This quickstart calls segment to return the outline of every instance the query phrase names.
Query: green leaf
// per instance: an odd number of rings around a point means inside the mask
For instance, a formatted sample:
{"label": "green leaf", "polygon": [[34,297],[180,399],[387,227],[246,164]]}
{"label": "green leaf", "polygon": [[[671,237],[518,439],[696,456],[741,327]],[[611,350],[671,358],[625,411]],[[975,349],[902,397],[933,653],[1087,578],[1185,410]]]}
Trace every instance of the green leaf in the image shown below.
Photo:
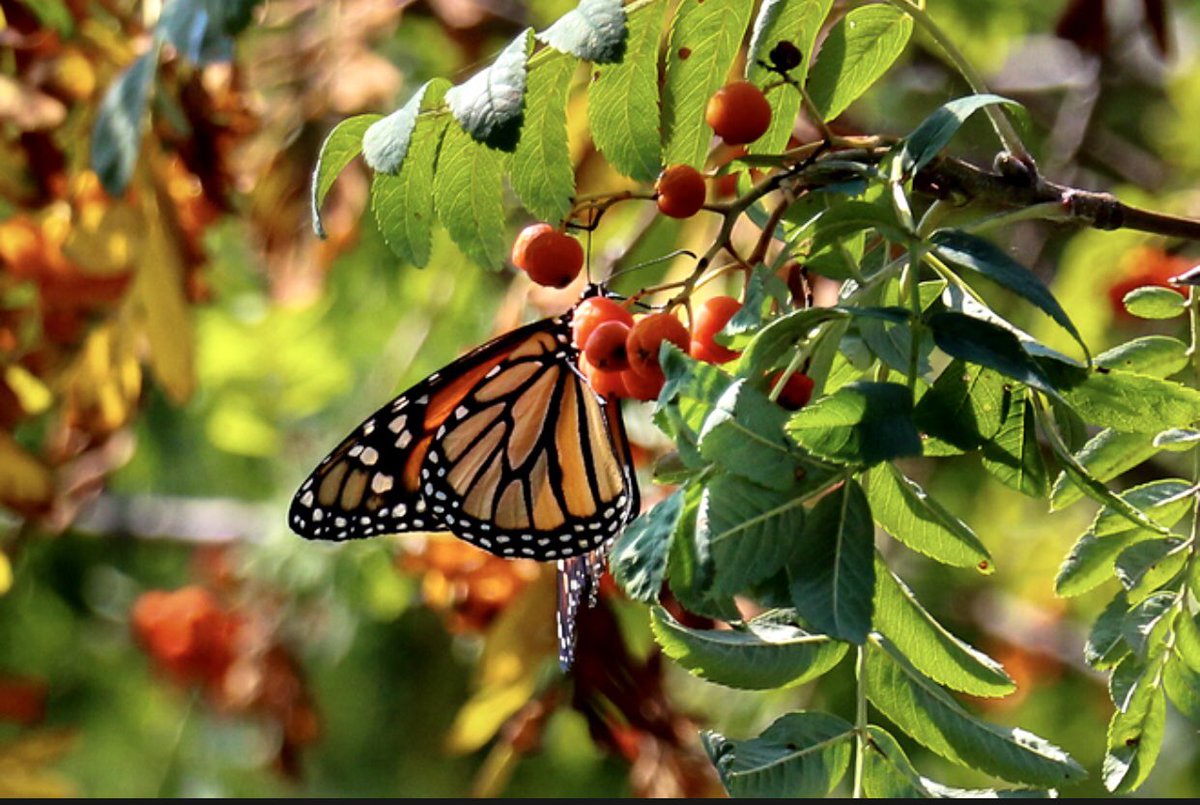
{"label": "green leaf", "polygon": [[1106,754],[1102,772],[1105,787],[1112,793],[1128,793],[1138,788],[1147,778],[1155,763],[1164,737],[1166,715],[1164,694],[1159,675],[1148,672],[1133,687],[1124,710],[1117,709],[1109,723]]}
{"label": "green leaf", "polygon": [[616,539],[609,554],[609,562],[614,578],[627,595],[635,600],[650,603],[658,601],[667,568],[673,537],[683,512],[684,490],[678,490],[630,523]]}
{"label": "green leaf", "polygon": [[1033,785],[1059,786],[1083,780],[1087,773],[1062,750],[1039,737],[1020,729],[1004,728],[975,719],[936,684],[921,674],[884,638],[873,638],[867,656],[870,701],[885,715],[915,740],[950,761],[1006,780]]}
{"label": "green leaf", "polygon": [[476,142],[458,126],[448,125],[438,155],[434,187],[434,199],[438,217],[461,250],[478,265],[496,270],[503,267],[506,254],[506,234],[503,204],[503,157],[501,153]]}
{"label": "green leaf", "polygon": [[1090,370],[1043,358],[1039,363],[1067,403],[1090,424],[1133,433],[1157,433],[1171,427],[1185,427],[1200,419],[1200,391],[1169,380],[1113,370]]}
{"label": "green leaf", "polygon": [[[1101,482],[1106,482],[1140,464],[1158,452],[1149,435],[1142,433],[1124,433],[1106,428],[1091,438],[1075,456],[1077,461],[1091,477]],[[1064,472],[1056,479],[1051,495],[1051,511],[1060,510],[1084,497],[1084,492],[1072,483]]]}
{"label": "green leaf", "polygon": [[1168,288],[1153,286],[1144,286],[1131,291],[1123,298],[1123,304],[1130,314],[1139,318],[1155,320],[1173,318],[1183,314],[1187,307],[1186,298],[1179,292]]}
{"label": "green leaf", "polygon": [[560,221],[570,212],[574,191],[575,174],[568,147],[566,106],[568,92],[577,62],[569,55],[550,52],[549,56],[541,60],[531,69],[528,77],[527,104],[524,127],[512,161],[510,179],[513,189],[524,205],[534,216],[543,221]]}
{"label": "green leaf", "polygon": [[629,14],[627,55],[621,63],[596,67],[589,91],[588,110],[591,133],[597,147],[618,171],[640,182],[652,182],[660,171],[661,132],[659,127],[658,54],[659,41],[666,4],[656,2],[640,6]]}
{"label": "green leaf", "polygon": [[365,114],[342,120],[326,137],[319,152],[311,183],[311,205],[314,233],[322,239],[326,236],[320,217],[320,207],[338,175],[362,151],[362,142],[365,131],[383,116],[376,114]]}
{"label": "green leaf", "polygon": [[1129,654],[1130,648],[1124,637],[1124,622],[1129,609],[1129,603],[1124,590],[1120,590],[1109,603],[1093,623],[1084,650],[1084,658],[1088,665],[1097,670],[1103,670],[1114,667]]}
{"label": "green leaf", "polygon": [[850,760],[853,726],[836,716],[817,712],[788,713],[775,721],[758,738],[737,741],[712,731],[702,733],[701,740],[727,791],[734,797],[823,797],[830,793],[845,773]]}
{"label": "green leaf", "polygon": [[[762,4],[753,26],[746,62],[745,77],[761,87],[770,81],[773,74],[758,62],[768,61],[769,52],[780,42],[789,42],[799,49],[802,56],[801,63],[787,74],[800,85],[804,85],[818,33],[832,6],[832,0],[766,0]],[[801,105],[801,95],[791,87],[780,86],[766,94],[772,109],[771,125],[764,135],[747,147],[750,154],[769,154],[782,152],[788,141]]]}
{"label": "green leaf", "polygon": [[1024,388],[1017,388],[1012,395],[1012,401],[1002,427],[992,441],[983,446],[983,466],[986,471],[1010,488],[1028,496],[1040,499],[1045,498],[1049,489],[1048,473],[1037,436],[1035,412]]}
{"label": "green leaf", "polygon": [[521,135],[524,114],[527,64],[534,42],[533,29],[525,29],[497,57],[491,66],[477,73],[465,82],[446,91],[445,100],[458,123],[476,142],[501,151],[513,152]]}
{"label": "green leaf", "polygon": [[[1196,486],[1184,479],[1161,479],[1133,487],[1118,494],[1121,500],[1145,513],[1148,517],[1166,529],[1176,524],[1188,511]],[[1095,515],[1089,531],[1099,538],[1127,531],[1132,525],[1121,512],[1111,507],[1104,507]]]}
{"label": "green leaf", "polygon": [[1140,603],[1181,572],[1190,556],[1190,545],[1180,538],[1168,538],[1139,542],[1122,551],[1116,561],[1116,574],[1121,583],[1126,587],[1131,603]]}
{"label": "green leaf", "polygon": [[[1132,523],[1115,509],[1106,507],[1100,511],[1092,526],[1078,540],[1060,568],[1055,584],[1056,593],[1063,597],[1073,597],[1089,591],[1111,578],[1116,558],[1128,547],[1155,537],[1155,532]],[[1128,503],[1145,512],[1150,518],[1168,528],[1174,525],[1185,515],[1192,496],[1188,482],[1168,480],[1154,482],[1122,492],[1120,497]],[[1103,534],[1097,534],[1096,525],[1102,523]]]}
{"label": "green leaf", "polygon": [[1175,621],[1175,640],[1174,649],[1178,656],[1194,671],[1200,674],[1200,629],[1194,617],[1186,614],[1182,614]]}
{"label": "green leaf", "polygon": [[791,312],[773,320],[761,329],[747,344],[738,365],[741,374],[751,377],[758,377],[773,366],[779,358],[812,336],[815,327],[831,320],[848,318],[850,314],[838,308],[814,307]]}
{"label": "green leaf", "polygon": [[392,174],[400,170],[410,146],[420,113],[433,108],[441,103],[449,83],[443,79],[436,79],[422,85],[404,106],[387,116],[372,123],[362,136],[362,152],[366,163],[373,171]]}
{"label": "green leaf", "polygon": [[671,591],[688,611],[721,620],[732,621],[741,619],[741,615],[733,603],[732,596],[710,596],[714,571],[713,554],[707,531],[696,527],[705,487],[698,482],[684,488],[684,501],[683,510],[672,539],[668,561],[668,575]]}
{"label": "green leaf", "polygon": [[931,315],[928,320],[936,345],[952,357],[988,367],[1006,376],[1048,393],[1054,393],[1054,388],[1040,366],[1026,351],[1020,339],[1011,331],[988,321],[953,311],[944,311]]}
{"label": "green leaf", "polygon": [[1094,477],[1070,454],[1065,452],[1059,444],[1052,440],[1051,445],[1059,462],[1063,467],[1064,474],[1086,495],[1104,506],[1110,507],[1135,525],[1143,527],[1159,533],[1169,533],[1166,529],[1145,515],[1142,511],[1131,505],[1115,494]]}
{"label": "green leaf", "polygon": [[[418,119],[398,174],[378,173],[373,177],[371,199],[378,227],[392,251],[414,266],[423,267],[429,262],[432,244],[432,229],[435,221],[434,200],[434,178],[438,152],[450,119],[448,115],[426,115]],[[439,80],[429,84],[424,94],[425,101],[439,104],[441,95],[449,84]]]}
{"label": "green leaf", "polygon": [[[666,380],[657,403],[659,409],[655,417],[656,423],[675,440],[682,454],[685,448],[680,439],[690,442],[693,447],[698,443],[698,434],[722,394],[734,379],[715,366],[694,360],[665,341],[659,356]],[[673,409],[678,416],[675,420],[662,416],[665,409]],[[699,460],[698,447],[694,459]]]}
{"label": "green leaf", "polygon": [[902,143],[900,158],[906,175],[911,176],[921,169],[945,147],[962,125],[974,112],[991,105],[1006,105],[1021,109],[1020,104],[1012,100],[992,94],[977,94],[953,100],[941,106],[925,119]]}
{"label": "green leaf", "polygon": [[883,799],[899,799],[934,798],[896,740],[890,733],[877,726],[871,725],[867,727],[869,737],[866,744],[863,772],[863,790],[867,797]]}
{"label": "green leaf", "polygon": [[942,685],[964,693],[986,697],[1004,696],[1016,690],[1016,686],[999,663],[951,634],[922,607],[908,587],[892,573],[877,554],[876,559],[875,626],[919,671]]}
{"label": "green leaf", "polygon": [[797,610],[807,623],[832,637],[859,644],[864,642],[871,627],[875,581],[874,548],[874,529],[870,507],[862,490],[856,481],[848,479],[844,485],[823,497],[809,513],[803,534],[787,565],[792,597]]}
{"label": "green leaf", "polygon": [[1066,312],[1038,276],[991,242],[959,230],[943,230],[935,233],[930,239],[935,252],[952,265],[973,271],[993,281],[1039,308],[1074,338],[1086,355],[1089,351],[1079,332]]}
{"label": "green leaf", "polygon": [[560,18],[545,31],[538,35],[539,39],[557,50],[597,64],[611,64],[621,62],[625,55],[627,37],[626,12],[621,0],[581,0],[577,7]]}
{"label": "green leaf", "polygon": [[665,654],[696,675],[711,682],[739,689],[765,690],[790,687],[810,681],[832,669],[846,653],[848,646],[823,635],[810,634],[793,625],[765,615],[751,620],[742,628],[715,630],[692,629],[677,622],[663,609],[655,606],[651,611],[651,627]]}
{"label": "green leaf", "polygon": [[97,112],[91,136],[91,167],[96,173],[105,191],[114,198],[123,194],[133,174],[140,151],[147,103],[157,64],[160,48],[157,44],[133,62],[107,90]]}
{"label": "green leaf", "polygon": [[1175,655],[1171,655],[1167,660],[1164,668],[1163,679],[1164,692],[1178,711],[1195,724],[1200,724],[1200,674]]}
{"label": "green leaf", "polygon": [[705,420],[699,435],[700,454],[707,460],[770,489],[785,491],[794,487],[798,465],[782,432],[788,417],[788,413],[743,379],[737,379],[727,387]]}
{"label": "green leaf", "polygon": [[801,542],[805,516],[802,500],[788,493],[767,489],[732,475],[722,475],[709,482],[704,491],[697,520],[697,533],[709,545],[715,569],[713,591],[718,595],[732,595],[773,575],[784,567]]}
{"label": "green leaf", "polygon": [[985,367],[955,359],[945,368],[914,408],[914,421],[925,435],[947,443],[962,451],[974,450],[996,437],[1011,415],[1013,394],[1006,388],[1007,381],[999,373]]}
{"label": "green leaf", "polygon": [[1148,659],[1160,654],[1165,650],[1167,636],[1177,619],[1180,609],[1177,594],[1173,592],[1163,591],[1148,597],[1130,608],[1122,624],[1124,640],[1138,655]]}
{"label": "green leaf", "polygon": [[1109,369],[1161,378],[1170,377],[1185,368],[1189,361],[1186,344],[1177,338],[1163,335],[1148,335],[1125,342],[1097,356],[1094,362],[1099,366]]}
{"label": "green leaf", "polygon": [[974,567],[989,574],[993,569],[989,552],[970,528],[891,464],[885,464],[870,472],[869,497],[872,513],[880,526],[899,541],[914,550],[945,564],[958,567]]}
{"label": "green leaf", "polygon": [[907,14],[889,6],[876,5],[853,9],[832,28],[823,43],[810,73],[807,89],[816,109],[825,122],[835,118],[882,76],[904,50],[912,31],[912,21]]}
{"label": "green leaf", "polygon": [[911,417],[912,395],[907,387],[893,383],[855,382],[842,387],[831,395],[818,399],[791,416],[786,429],[789,435],[816,456],[830,460],[867,466],[898,457],[921,455],[921,439]]}
{"label": "green leaf", "polygon": [[749,22],[752,5],[744,0],[682,0],[678,5],[670,27],[662,97],[663,155],[666,165],[685,164],[700,168],[705,162],[713,134],[705,119],[705,110],[709,99],[725,82]]}

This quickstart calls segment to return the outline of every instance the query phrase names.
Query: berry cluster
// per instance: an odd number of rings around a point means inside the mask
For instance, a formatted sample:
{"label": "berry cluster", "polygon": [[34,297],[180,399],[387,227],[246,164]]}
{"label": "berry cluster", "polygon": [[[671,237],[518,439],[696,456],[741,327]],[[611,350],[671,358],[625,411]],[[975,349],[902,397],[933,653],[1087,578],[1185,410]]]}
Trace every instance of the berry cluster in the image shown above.
{"label": "berry cluster", "polygon": [[[580,367],[593,389],[600,395],[642,400],[655,400],[666,381],[658,359],[661,345],[668,341],[700,361],[716,364],[727,363],[740,355],[714,339],[741,307],[741,303],[730,296],[717,296],[705,300],[697,307],[690,331],[672,312],[657,312],[635,317],[627,307],[608,297],[593,297],[581,302],[574,311],[573,340],[580,353]],[[522,230],[514,243],[511,255],[512,263],[540,285],[563,289],[578,277],[584,262],[584,252],[577,239],[547,223],[535,223]],[[746,152],[744,146],[763,136],[771,123],[771,107],[760,89],[748,81],[735,81],[721,88],[708,101],[705,120],[735,156]],[[690,218],[704,207],[709,188],[703,174],[688,164],[666,166],[655,183],[654,199],[661,214],[678,219]],[[779,391],[777,401],[785,407],[796,409],[807,403],[812,391],[812,380],[800,373],[793,373]],[[727,189],[718,185],[729,177],[719,177],[713,191],[719,198]],[[778,373],[768,379],[772,388],[781,377]]]}

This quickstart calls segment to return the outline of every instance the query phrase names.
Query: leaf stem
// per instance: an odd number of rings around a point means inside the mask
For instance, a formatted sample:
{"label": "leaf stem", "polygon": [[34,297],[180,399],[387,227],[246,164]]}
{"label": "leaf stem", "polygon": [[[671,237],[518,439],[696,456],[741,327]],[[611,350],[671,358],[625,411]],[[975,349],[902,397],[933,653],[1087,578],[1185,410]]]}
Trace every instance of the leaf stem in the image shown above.
{"label": "leaf stem", "polygon": [[852,798],[858,799],[864,797],[863,782],[865,763],[865,755],[868,748],[867,717],[867,686],[866,645],[859,645],[856,650],[855,672],[856,676],[856,706],[855,725],[856,747]]}

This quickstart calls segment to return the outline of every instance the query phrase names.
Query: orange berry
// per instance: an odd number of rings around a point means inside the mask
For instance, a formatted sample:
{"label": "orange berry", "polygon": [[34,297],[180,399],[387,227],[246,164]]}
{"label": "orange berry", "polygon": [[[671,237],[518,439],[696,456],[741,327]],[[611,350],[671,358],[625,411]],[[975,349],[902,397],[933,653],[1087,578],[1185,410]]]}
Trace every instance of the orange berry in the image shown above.
{"label": "orange berry", "polygon": [[667,167],[659,176],[655,185],[658,209],[665,215],[682,219],[691,217],[703,207],[707,191],[705,180],[698,170],[688,165],[680,164]]}
{"label": "orange berry", "polygon": [[587,360],[599,370],[609,372],[622,371],[630,367],[630,362],[626,344],[632,328],[620,321],[607,321],[598,325],[588,338],[584,351]]}
{"label": "orange berry", "polygon": [[584,349],[590,336],[599,325],[608,321],[621,322],[630,327],[634,324],[633,315],[623,306],[611,298],[598,296],[585,299],[576,306],[572,314],[572,328],[574,345],[580,349]]}
{"label": "orange berry", "polygon": [[729,296],[718,296],[704,300],[696,311],[689,348],[690,355],[699,360],[716,364],[725,363],[738,357],[740,353],[717,343],[713,338],[742,307],[741,303]]}
{"label": "orange berry", "polygon": [[580,367],[589,385],[596,394],[605,397],[612,397],[625,398],[629,396],[624,380],[624,376],[629,373],[629,370],[613,372],[600,370],[592,365],[585,356],[581,355],[579,361]]}
{"label": "orange berry", "polygon": [[584,260],[583,248],[577,240],[546,223],[537,223],[525,227],[518,235],[513,245],[511,259],[514,265],[525,271],[535,283],[548,287],[563,288],[570,284],[580,273]]}
{"label": "orange berry", "polygon": [[674,316],[668,313],[661,312],[648,315],[636,322],[629,332],[627,346],[629,365],[634,371],[651,377],[662,374],[659,362],[660,345],[667,340],[686,352],[689,344],[689,334],[685,326]]}
{"label": "orange berry", "polygon": [[643,373],[632,369],[628,369],[620,374],[626,388],[626,397],[646,401],[650,401],[657,398],[665,382],[665,377],[660,368],[656,373]]}
{"label": "orange berry", "polygon": [[745,81],[735,81],[724,86],[709,99],[706,109],[706,120],[718,136],[728,145],[738,145],[750,143],[761,137],[770,126],[772,110],[763,93],[755,84]]}
{"label": "orange berry", "polygon": [[[807,375],[799,372],[794,372],[788,378],[776,399],[777,404],[788,410],[797,410],[806,405],[811,398],[815,382]],[[778,371],[770,374],[769,379],[770,388],[774,388],[783,373]]]}

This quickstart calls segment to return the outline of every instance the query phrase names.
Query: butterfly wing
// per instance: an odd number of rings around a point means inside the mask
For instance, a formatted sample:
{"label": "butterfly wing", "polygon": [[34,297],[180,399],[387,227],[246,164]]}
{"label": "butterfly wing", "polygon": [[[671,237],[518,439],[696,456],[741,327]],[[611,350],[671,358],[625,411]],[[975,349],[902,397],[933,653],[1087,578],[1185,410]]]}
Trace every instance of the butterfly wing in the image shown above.
{"label": "butterfly wing", "polygon": [[502,364],[489,371],[482,382],[466,396],[436,434],[422,470],[422,490],[435,516],[457,535],[498,555],[550,561],[593,551],[611,539],[629,520],[637,500],[636,486],[619,443],[625,435],[613,431],[612,405],[593,393],[575,367],[567,333],[545,332],[531,338]]}
{"label": "butterfly wing", "polygon": [[445,526],[432,515],[421,485],[421,472],[436,434],[467,394],[477,387],[487,373],[502,366],[530,340],[562,327],[557,319],[548,319],[517,329],[479,347],[401,394],[370,416],[337,446],[303,483],[292,500],[288,521],[295,532],[308,539],[345,540],[401,532],[440,530]]}

